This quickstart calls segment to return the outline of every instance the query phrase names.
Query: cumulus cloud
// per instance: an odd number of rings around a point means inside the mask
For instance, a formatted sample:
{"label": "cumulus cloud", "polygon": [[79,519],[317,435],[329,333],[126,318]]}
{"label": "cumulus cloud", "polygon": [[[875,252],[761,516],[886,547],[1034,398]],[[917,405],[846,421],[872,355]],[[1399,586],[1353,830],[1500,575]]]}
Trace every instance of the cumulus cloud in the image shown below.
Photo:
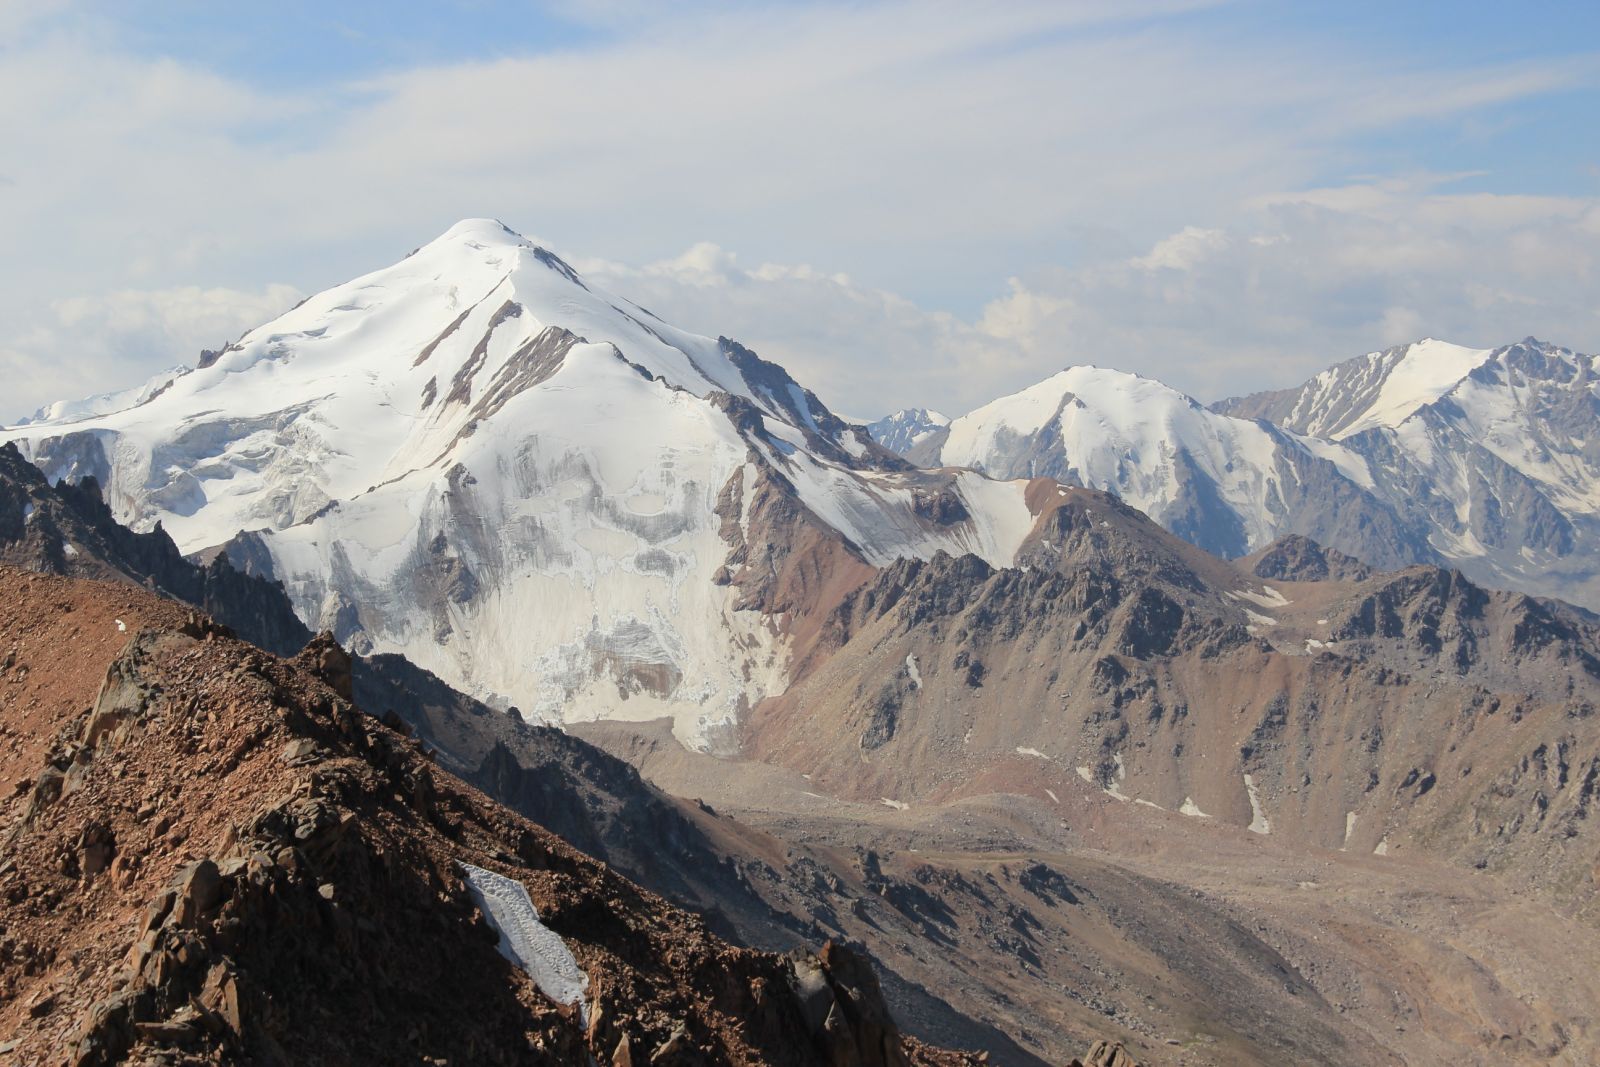
{"label": "cumulus cloud", "polygon": [[958,413],[1075,363],[1097,363],[1159,377],[1205,400],[1298,382],[1339,359],[1431,335],[1486,348],[1533,334],[1588,351],[1600,350],[1600,308],[1591,297],[1600,282],[1600,199],[1451,195],[1437,178],[1327,188],[1263,199],[1228,229],[1182,228],[1138,255],[1016,277],[970,321],[812,267],[770,264],[744,268],[735,254],[711,244],[697,244],[682,255],[637,268],[596,261],[582,265],[596,279],[689,329],[733,336],[785,364],[837,407],[861,417],[916,403]]}
{"label": "cumulus cloud", "polygon": [[1486,348],[1531,334],[1590,351],[1600,349],[1600,306],[1592,299],[1600,281],[1599,198],[1455,195],[1433,178],[1352,185],[1265,198],[1224,230],[1183,230],[1160,241],[1145,255],[1068,270],[1047,270],[1011,283],[1013,291],[986,307],[980,326],[1015,339],[1042,362],[1098,362],[1158,376],[1205,399],[1297,382],[1337,359],[1430,335]]}
{"label": "cumulus cloud", "polygon": [[746,268],[735,254],[702,242],[680,256],[635,268],[615,263],[579,261],[576,265],[589,277],[684,328],[709,335],[729,336],[783,365],[835,409],[854,418],[875,418],[894,403],[909,403],[935,396],[976,395],[975,383],[996,374],[1013,378],[1029,371],[1023,348],[944,311],[924,309],[903,296],[857,284],[847,275],[799,265],[765,263]]}

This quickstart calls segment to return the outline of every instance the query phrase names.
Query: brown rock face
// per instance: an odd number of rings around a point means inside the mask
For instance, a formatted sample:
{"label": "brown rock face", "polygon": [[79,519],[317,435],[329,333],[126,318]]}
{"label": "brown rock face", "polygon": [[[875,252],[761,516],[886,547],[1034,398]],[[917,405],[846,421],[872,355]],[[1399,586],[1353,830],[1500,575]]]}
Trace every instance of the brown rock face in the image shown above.
{"label": "brown rock face", "polygon": [[[198,638],[179,626],[141,630],[103,671],[100,692],[63,677],[66,716],[37,724],[5,708],[5,727],[48,730],[31,783],[5,803],[11,824],[0,879],[0,1032],[12,1034],[23,1063],[52,1052],[74,1065],[146,1062],[350,1063],[369,1062],[877,1064],[961,1062],[900,1037],[864,960],[841,947],[789,958],[729,947],[693,919],[624,880],[431,765],[419,745],[360,713],[331,682],[348,684],[348,663],[323,641],[286,662],[213,632]],[[510,877],[526,887],[542,922],[562,939],[589,980],[581,1007],[552,1003],[495,949],[497,939],[462,881],[464,861]],[[87,604],[104,588],[0,570],[0,596],[13,612],[46,611],[69,596]],[[12,672],[72,650],[22,647]]]}
{"label": "brown rock face", "polygon": [[1083,1059],[1074,1061],[1074,1067],[1139,1067],[1134,1059],[1120,1043],[1102,1041],[1098,1041],[1090,1049]]}
{"label": "brown rock face", "polygon": [[[825,790],[857,800],[926,803],[1032,789],[1067,797],[1083,791],[1222,821],[1322,848],[1385,852],[1402,838],[1458,865],[1519,873],[1592,915],[1600,901],[1589,875],[1600,845],[1585,829],[1600,799],[1600,626],[1589,614],[1552,601],[1483,589],[1458,573],[1424,565],[1382,575],[1299,538],[1239,567],[1206,555],[1115,500],[1086,490],[1047,492],[1020,568],[997,570],[972,557],[896,562],[843,598],[816,629],[826,636],[788,692],[757,707],[747,730],[749,755],[791,767]],[[1262,571],[1305,579],[1260,578]]]}
{"label": "brown rock face", "polygon": [[321,631],[306,646],[296,658],[307,665],[310,671],[344,700],[349,701],[354,700],[353,665],[352,657],[336,640],[330,631]]}
{"label": "brown rock face", "polygon": [[1327,548],[1303,536],[1291,535],[1280,539],[1258,553],[1241,561],[1256,577],[1292,581],[1361,581],[1371,576],[1374,570],[1362,562],[1331,548]]}

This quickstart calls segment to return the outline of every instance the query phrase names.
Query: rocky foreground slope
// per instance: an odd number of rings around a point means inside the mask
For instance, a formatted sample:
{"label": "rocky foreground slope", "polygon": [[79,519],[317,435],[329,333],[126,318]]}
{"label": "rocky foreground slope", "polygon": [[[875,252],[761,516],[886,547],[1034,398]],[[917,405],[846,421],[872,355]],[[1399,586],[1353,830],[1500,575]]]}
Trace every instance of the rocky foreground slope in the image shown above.
{"label": "rocky foreground slope", "polygon": [[418,743],[383,726],[350,703],[349,659],[326,641],[285,662],[236,640],[199,615],[131,588],[31,574],[0,568],[5,708],[0,760],[6,859],[0,863],[0,1031],[15,1062],[361,1062],[856,1063],[959,1062],[899,1036],[866,962],[838,946],[785,958],[731,947],[679,912],[436,768]]}

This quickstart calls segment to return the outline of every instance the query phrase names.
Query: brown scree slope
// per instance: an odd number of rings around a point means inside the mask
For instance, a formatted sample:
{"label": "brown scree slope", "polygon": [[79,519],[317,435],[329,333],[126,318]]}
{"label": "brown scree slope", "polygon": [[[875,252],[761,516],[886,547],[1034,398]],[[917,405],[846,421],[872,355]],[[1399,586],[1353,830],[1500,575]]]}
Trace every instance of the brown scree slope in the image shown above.
{"label": "brown scree slope", "polygon": [[[0,1032],[17,1063],[396,1062],[825,1063],[960,1062],[899,1037],[864,960],[838,947],[786,957],[730,947],[680,912],[436,768],[418,743],[381,725],[351,705],[347,657],[325,642],[286,662],[234,639],[202,617],[127,587],[0,570],[4,649],[5,859],[0,862]],[[588,975],[587,1027],[576,1010],[549,1002],[504,959],[462,881],[463,861],[519,880]]]}

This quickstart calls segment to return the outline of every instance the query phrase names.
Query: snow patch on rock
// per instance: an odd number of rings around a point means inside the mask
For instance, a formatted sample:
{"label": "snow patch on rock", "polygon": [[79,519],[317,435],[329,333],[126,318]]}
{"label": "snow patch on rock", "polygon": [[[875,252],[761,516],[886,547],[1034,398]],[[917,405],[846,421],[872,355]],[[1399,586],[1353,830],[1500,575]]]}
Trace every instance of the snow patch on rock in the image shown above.
{"label": "snow patch on rock", "polygon": [[905,662],[906,669],[910,680],[912,684],[916,689],[920,690],[923,684],[917,662],[915,653],[908,653]]}
{"label": "snow patch on rock", "polygon": [[529,975],[543,994],[559,1005],[579,1005],[585,1026],[588,1022],[588,1007],[583,998],[590,981],[560,936],[540,922],[537,910],[521,883],[492,871],[462,862],[469,892],[491,926],[500,936],[497,948],[506,959]]}
{"label": "snow patch on rock", "polygon": [[1192,817],[1199,818],[1210,818],[1211,816],[1203,811],[1193,800],[1191,797],[1186,796],[1179,810],[1181,814]]}
{"label": "snow patch on rock", "polygon": [[1245,773],[1243,779],[1252,812],[1252,820],[1248,828],[1252,832],[1264,835],[1271,833],[1271,823],[1262,806],[1258,795],[1257,788],[1252,775]]}

